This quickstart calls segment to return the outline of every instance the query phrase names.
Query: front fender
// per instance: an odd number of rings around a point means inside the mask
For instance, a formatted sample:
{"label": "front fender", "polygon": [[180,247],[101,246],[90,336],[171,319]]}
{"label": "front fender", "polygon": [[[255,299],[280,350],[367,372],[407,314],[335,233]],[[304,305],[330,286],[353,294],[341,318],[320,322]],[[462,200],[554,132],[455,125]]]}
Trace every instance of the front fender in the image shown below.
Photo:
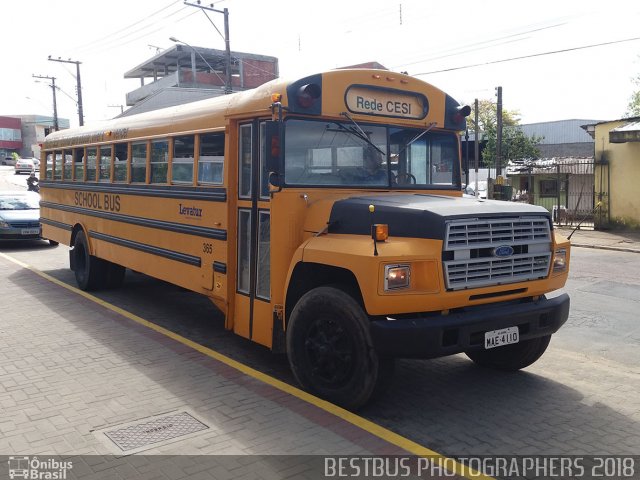
{"label": "front fender", "polygon": [[[438,293],[441,288],[442,273],[439,258],[441,254],[442,242],[438,240],[407,238],[392,238],[376,244],[377,254],[375,256],[373,240],[369,237],[357,235],[328,234],[311,238],[302,247],[302,261],[333,266],[351,271],[356,279],[367,313],[373,315],[422,311],[427,308],[429,296],[424,295]],[[415,274],[409,289],[390,292],[384,292],[384,269],[387,264],[410,263]]]}

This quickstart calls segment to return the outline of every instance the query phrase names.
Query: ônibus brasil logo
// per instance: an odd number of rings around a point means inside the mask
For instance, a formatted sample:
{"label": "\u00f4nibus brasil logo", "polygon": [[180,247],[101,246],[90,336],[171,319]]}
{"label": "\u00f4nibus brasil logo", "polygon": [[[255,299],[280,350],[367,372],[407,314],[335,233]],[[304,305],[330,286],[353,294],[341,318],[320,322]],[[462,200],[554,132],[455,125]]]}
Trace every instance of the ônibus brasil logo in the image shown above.
{"label": "\u00f4nibus brasil logo", "polygon": [[42,480],[63,480],[67,479],[67,471],[73,468],[72,461],[62,461],[49,458],[50,459],[41,460],[36,457],[31,458],[27,456],[9,456],[8,460],[9,476],[10,480],[17,479]]}

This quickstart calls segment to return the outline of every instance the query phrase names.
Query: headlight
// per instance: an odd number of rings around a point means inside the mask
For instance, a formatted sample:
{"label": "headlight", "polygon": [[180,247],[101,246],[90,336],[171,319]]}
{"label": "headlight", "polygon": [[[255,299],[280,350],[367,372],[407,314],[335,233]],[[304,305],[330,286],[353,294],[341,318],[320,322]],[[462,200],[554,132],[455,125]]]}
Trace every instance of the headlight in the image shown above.
{"label": "headlight", "polygon": [[0,228],[11,228],[11,225],[10,225],[6,222],[0,219]]}
{"label": "headlight", "polygon": [[385,268],[385,276],[384,289],[386,291],[409,287],[411,270],[410,265],[387,265]]}
{"label": "headlight", "polygon": [[553,265],[553,272],[558,273],[562,272],[566,270],[566,256],[567,252],[565,248],[555,250]]}

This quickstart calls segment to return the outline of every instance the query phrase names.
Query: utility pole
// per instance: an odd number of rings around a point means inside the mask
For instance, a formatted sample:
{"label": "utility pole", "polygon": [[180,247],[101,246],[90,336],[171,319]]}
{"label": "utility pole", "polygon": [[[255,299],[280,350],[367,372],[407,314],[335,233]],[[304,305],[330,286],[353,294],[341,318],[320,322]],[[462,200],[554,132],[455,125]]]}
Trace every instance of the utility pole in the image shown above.
{"label": "utility pole", "polygon": [[52,83],[49,85],[52,89],[53,95],[53,125],[54,131],[59,131],[59,126],[57,110],[56,92],[55,77],[45,76],[41,76],[32,74],[33,79],[34,78],[51,80]]}
{"label": "utility pole", "polygon": [[474,140],[474,149],[475,171],[475,185],[474,189],[476,198],[478,195],[478,179],[479,171],[478,173],[479,165],[479,138],[480,134],[479,129],[479,105],[478,99],[475,99],[474,104],[474,108],[475,112],[474,117],[474,133],[475,131]]}
{"label": "utility pole", "polygon": [[77,61],[70,60],[64,60],[59,57],[56,59],[52,58],[50,54],[47,59],[50,61],[74,64],[76,65],[77,98],[78,108],[79,124],[80,126],[84,126],[83,109],[82,92],[80,70],[80,66],[81,62]]}
{"label": "utility pole", "polygon": [[[185,0],[183,4],[190,6],[199,8],[204,11],[205,10],[223,14],[224,16],[224,35],[226,55],[226,66],[225,87],[224,92],[227,94],[232,93],[231,74],[231,57],[229,31],[229,13],[227,8],[220,10],[213,8],[213,3],[209,7],[200,5],[200,0],[198,0],[197,4],[190,3]],[[214,28],[216,28],[214,23]]]}
{"label": "utility pole", "polygon": [[502,87],[498,86],[496,89],[497,95],[497,126],[496,149],[496,178],[500,175],[502,171],[501,167],[502,157],[502,135],[503,131],[502,106]]}

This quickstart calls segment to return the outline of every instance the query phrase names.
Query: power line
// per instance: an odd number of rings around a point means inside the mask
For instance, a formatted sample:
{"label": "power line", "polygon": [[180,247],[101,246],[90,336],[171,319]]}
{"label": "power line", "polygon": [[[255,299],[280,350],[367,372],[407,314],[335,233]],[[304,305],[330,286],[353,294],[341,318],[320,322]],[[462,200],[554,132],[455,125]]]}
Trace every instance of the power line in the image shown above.
{"label": "power line", "polygon": [[[425,59],[400,64],[399,67],[404,67],[420,63],[446,58],[463,54],[495,47],[514,42],[526,40],[531,37],[517,38],[524,35],[533,33],[566,25],[566,22],[563,22],[513,33],[478,42],[477,41],[458,47],[440,51],[441,55],[424,58]],[[505,40],[499,43],[495,43],[502,40]]]}
{"label": "power line", "polygon": [[100,43],[106,40],[108,44],[112,39],[113,41],[113,36],[125,31],[132,27],[138,26],[142,22],[148,21],[151,18],[165,10],[177,4],[176,0],[172,0],[171,2],[164,7],[144,17],[144,18],[134,22],[133,23],[111,33],[90,42],[84,45],[83,48],[91,47],[95,44]]}
{"label": "power line", "polygon": [[433,71],[414,74],[412,75],[415,76],[426,75],[446,72],[495,64],[543,56],[580,50],[597,47],[610,45],[634,41],[640,40],[640,37],[634,37],[632,38],[587,45],[576,47],[533,54],[514,57],[487,62],[472,64]]}

